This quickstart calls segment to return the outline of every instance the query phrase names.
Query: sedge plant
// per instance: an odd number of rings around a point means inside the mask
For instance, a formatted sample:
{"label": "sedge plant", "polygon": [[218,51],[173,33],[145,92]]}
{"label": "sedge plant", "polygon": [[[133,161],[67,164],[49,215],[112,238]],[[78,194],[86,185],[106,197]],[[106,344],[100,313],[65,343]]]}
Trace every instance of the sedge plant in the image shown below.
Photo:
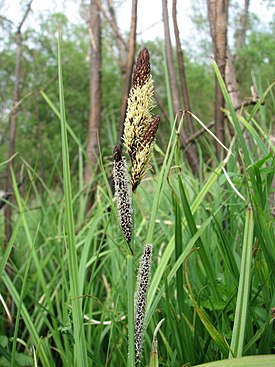
{"label": "sedge plant", "polygon": [[[111,161],[101,159],[96,179],[95,204],[88,216],[82,210],[85,200],[85,186],[78,176],[72,174],[74,167],[82,175],[83,157],[87,159],[84,147],[65,118],[64,91],[60,86],[60,106],[44,91],[41,95],[55,123],[62,126],[62,155],[53,156],[49,143],[47,152],[52,160],[52,169],[47,180],[43,180],[36,168],[22,156],[13,158],[25,166],[28,177],[22,191],[18,189],[13,175],[14,197],[13,234],[5,248],[1,247],[0,268],[1,283],[0,354],[0,365],[27,365],[71,367],[75,364],[93,366],[133,366],[136,362],[136,352],[142,350],[139,366],[178,366],[186,364],[212,366],[273,366],[275,285],[274,219],[272,215],[272,184],[275,169],[274,144],[267,114],[262,120],[266,108],[263,102],[274,104],[273,85],[263,92],[258,103],[251,109],[244,110],[242,116],[236,115],[226,89],[214,64],[227,105],[225,112],[236,134],[230,144],[225,144],[225,159],[210,166],[201,161],[203,177],[195,178],[184,158],[178,142],[179,130],[185,122],[184,115],[179,125],[171,123],[171,133],[165,149],[155,145],[157,152],[151,160],[154,171],[141,181],[146,169],[140,166],[143,158],[153,153],[142,145],[155,139],[153,135],[158,119],[144,111],[143,118],[149,118],[147,128],[141,128],[142,136],[139,143],[136,134],[128,150],[124,139],[126,153],[117,152],[115,158],[120,164],[126,161],[122,191],[128,187],[128,200],[133,207],[127,212],[133,216],[124,222],[117,220],[113,206],[113,200],[108,183]],[[196,141],[201,150],[201,158],[205,153],[216,163],[213,149],[214,137],[207,132]],[[144,287],[136,286],[135,273],[145,274]],[[151,87],[142,87],[139,80],[136,84],[141,90],[138,94],[130,94],[141,96],[144,90],[151,91]],[[77,154],[69,160],[70,144],[75,145]],[[141,296],[145,296],[139,312],[134,304]],[[244,131],[251,137],[249,147],[242,138]],[[138,118],[133,108],[130,115],[138,124]],[[137,325],[143,338],[135,338]],[[118,221],[121,227],[126,224],[127,230],[118,231]],[[193,120],[198,124],[204,119],[200,116]],[[132,127],[128,125],[127,136],[131,136]],[[140,321],[135,327],[135,314]],[[135,258],[142,251],[141,260]],[[166,321],[156,328],[164,317]],[[41,200],[41,187],[45,192]],[[12,268],[14,277],[8,272]],[[9,299],[15,307],[10,307]]]}
{"label": "sedge plant", "polygon": [[129,362],[129,367],[141,361],[146,306],[150,277],[152,247],[151,243],[146,245],[140,263],[137,281],[137,289],[134,302],[133,291],[133,258],[134,254],[131,244],[134,230],[133,227],[132,192],[135,192],[146,172],[153,153],[153,149],[160,120],[159,116],[153,117],[151,112],[154,106],[153,93],[153,81],[150,69],[150,58],[148,49],[145,46],[139,53],[133,75],[132,87],[129,94],[126,117],[124,124],[124,131],[123,138],[125,146],[131,162],[130,176],[128,170],[127,159],[122,157],[118,147],[114,148],[113,176],[117,209],[120,226],[126,241],[130,249],[130,253],[127,257],[128,294]]}

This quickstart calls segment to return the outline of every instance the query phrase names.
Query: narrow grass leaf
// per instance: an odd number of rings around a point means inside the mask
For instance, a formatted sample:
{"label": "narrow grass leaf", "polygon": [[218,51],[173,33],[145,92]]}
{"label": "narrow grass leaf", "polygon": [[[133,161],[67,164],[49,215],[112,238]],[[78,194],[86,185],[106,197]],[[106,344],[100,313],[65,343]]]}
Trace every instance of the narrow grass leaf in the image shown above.
{"label": "narrow grass leaf", "polygon": [[246,143],[244,139],[240,124],[236,115],[235,110],[234,108],[223,79],[221,75],[218,67],[215,61],[213,59],[212,63],[216,76],[223,94],[226,103],[230,112],[230,113],[233,123],[235,129],[241,146],[243,152],[246,165],[247,167],[252,161],[251,156]]}
{"label": "narrow grass leaf", "polygon": [[[65,122],[66,128],[70,135],[73,139],[85,157],[85,158],[87,162],[91,161],[88,159],[87,153],[81,142],[76,135],[70,126],[67,122]],[[58,110],[57,108],[45,92],[41,91],[40,93],[45,100],[49,106],[59,119],[61,119],[61,114]]]}
{"label": "narrow grass leaf", "polygon": [[[177,261],[181,254],[183,250],[182,229],[182,222],[181,209],[179,203],[179,201],[175,193],[173,193],[173,203],[175,215],[175,261]],[[182,265],[178,270],[176,274],[176,284],[177,294],[179,313],[183,315],[184,309],[184,286],[183,288],[184,270]]]}
{"label": "narrow grass leaf", "polygon": [[79,290],[79,278],[76,245],[74,223],[72,203],[72,197],[70,171],[69,152],[68,148],[67,127],[65,111],[62,71],[61,44],[61,38],[59,33],[58,42],[58,64],[59,86],[60,110],[61,135],[62,149],[63,173],[64,186],[65,204],[65,223],[68,240],[68,253],[69,269],[72,306],[73,330],[75,343],[74,346],[74,362],[76,366],[88,367],[88,363],[86,345],[83,323],[82,306]]}
{"label": "narrow grass leaf", "polygon": [[239,192],[233,183],[224,167],[222,168],[223,170],[223,172],[229,184],[236,194],[245,202],[246,202],[246,200],[243,195]]}
{"label": "narrow grass leaf", "polygon": [[[244,117],[240,116],[239,117],[240,121],[244,126],[246,128],[250,135],[250,140],[255,140],[255,141],[257,144],[257,148],[259,147],[262,151],[263,154],[267,155],[268,153],[267,147],[266,146],[256,131],[253,126],[250,125],[250,123],[248,123]],[[252,138],[254,139],[251,139]]]}
{"label": "narrow grass leaf", "polygon": [[259,356],[251,356],[233,359],[224,360],[213,362],[197,365],[193,367],[274,367],[275,361],[275,356],[273,355],[263,355]]}
{"label": "narrow grass leaf", "polygon": [[[187,222],[187,226],[191,234],[191,236],[194,236],[197,232],[196,224],[190,207],[181,178],[179,177],[178,181],[181,200],[182,205],[185,216]],[[217,289],[216,285],[217,285],[215,278],[215,274],[210,262],[209,257],[201,240],[200,237],[197,240],[197,246],[199,246],[201,250],[201,254],[200,257],[209,280],[213,293],[217,300],[219,298]]]}
{"label": "narrow grass leaf", "polygon": [[22,220],[21,215],[20,213],[17,219],[16,224],[13,229],[11,238],[10,239],[7,245],[4,253],[1,259],[0,266],[0,279],[6,266],[13,247],[16,241],[21,224]]}
{"label": "narrow grass leaf", "polygon": [[225,150],[229,152],[229,150],[216,136],[196,115],[195,116],[192,112],[188,111],[186,112],[191,115],[207,132],[222,146]]}
{"label": "narrow grass leaf", "polygon": [[[33,241],[31,231],[30,224],[27,219],[26,214],[26,205],[21,198],[16,179],[13,170],[11,170],[12,177],[13,187],[18,207],[26,237],[27,243],[29,247],[32,258],[37,272],[37,276],[40,284],[44,293],[47,304],[47,310],[52,316],[54,313],[52,302],[49,291],[48,284],[42,270],[44,265],[41,265],[40,260],[38,256],[36,251],[32,251],[34,242]],[[53,333],[53,337],[56,343],[57,347],[62,348],[59,337],[54,333]],[[58,328],[57,322],[56,322],[55,318],[52,318],[53,326],[50,326],[50,328],[53,332],[53,329]],[[54,280],[54,278],[51,279]]]}
{"label": "narrow grass leaf", "polygon": [[247,313],[249,305],[250,288],[251,274],[252,250],[253,242],[254,224],[253,213],[252,209],[249,205],[247,212],[244,233],[244,234],[241,263],[240,275],[236,307],[233,330],[231,344],[231,349],[232,353],[230,353],[229,358],[236,357],[241,357],[243,352],[246,326],[247,318]]}
{"label": "narrow grass leaf", "polygon": [[[17,306],[17,312],[15,325],[13,333],[12,353],[11,356],[11,365],[13,366],[15,365],[16,357],[16,348],[17,338],[19,331],[19,325],[21,313],[21,309],[23,302],[27,279],[29,272],[31,264],[32,257],[30,256],[29,255],[27,262],[24,275],[22,284],[21,288],[21,292],[19,300],[19,304]],[[37,227],[36,236],[37,238],[38,228]],[[35,250],[33,248],[31,251]],[[36,242],[35,240],[34,243]]]}
{"label": "narrow grass leaf", "polygon": [[228,239],[217,219],[215,215],[212,213],[215,223],[215,228],[218,238],[217,245],[221,254],[221,255],[224,260],[234,279],[234,283],[238,284],[239,276],[239,272],[238,268],[234,254],[234,251],[228,240]]}
{"label": "narrow grass leaf", "polygon": [[257,103],[252,110],[249,117],[248,116],[247,122],[250,122],[253,118],[262,105],[265,100],[266,96],[270,93],[275,85],[275,82],[273,82],[265,91],[261,96],[258,101]]}
{"label": "narrow grass leaf", "polygon": [[[163,273],[172,254],[174,247],[174,235],[170,241],[163,255],[155,274],[157,273],[157,277],[154,277],[155,283],[152,289],[152,282],[149,292],[148,296],[146,322],[147,326],[161,298],[165,291],[165,287],[163,284],[157,294],[157,288],[160,282],[160,277]],[[213,218],[209,217],[201,226],[193,237],[189,240],[184,249],[182,253],[179,257],[176,262],[173,266],[167,277],[168,286],[178,270],[183,263],[197,240],[202,234],[207,227],[209,225]]]}
{"label": "narrow grass leaf", "polygon": [[16,152],[16,153],[12,155],[9,159],[0,163],[0,167],[5,165],[14,159],[18,154],[18,152]]}
{"label": "narrow grass leaf", "polygon": [[[151,281],[150,288],[148,294],[148,299],[147,303],[148,311],[147,321],[148,323],[155,308],[160,300],[161,296],[154,302],[154,307],[151,309],[152,304],[159,285],[163,276],[166,267],[173,253],[175,244],[175,239],[173,235],[163,254],[159,264]],[[229,158],[229,154],[219,165],[205,183],[202,189],[198,194],[196,198],[191,206],[191,211],[193,215],[197,210],[204,198],[207,194],[212,186],[219,176],[222,170]],[[186,219],[185,217],[182,223],[184,229],[186,225]],[[194,237],[195,238],[200,238],[196,236],[201,233],[200,229]],[[194,243],[192,242],[191,248]]]}
{"label": "narrow grass leaf", "polygon": [[158,346],[157,335],[159,330],[165,319],[162,319],[158,324],[156,328],[155,329],[153,336],[152,347],[150,357],[150,362],[149,367],[157,367],[159,366],[158,359]]}
{"label": "narrow grass leaf", "polygon": [[186,264],[185,274],[188,290],[189,288],[189,294],[192,301],[195,309],[201,321],[206,328],[210,335],[213,340],[223,355],[225,356],[228,354],[229,348],[229,347],[223,336],[222,336],[210,321],[207,315],[204,310],[200,307],[199,306],[194,296],[189,279],[188,272],[188,261],[187,259]]}
{"label": "narrow grass leaf", "polygon": [[[151,212],[149,226],[145,243],[153,243],[154,235],[154,231],[157,212],[160,200],[163,190],[165,181],[166,181],[169,171],[173,158],[177,142],[174,136],[174,134],[176,123],[175,119],[172,131],[169,141],[165,157],[162,166],[160,173],[160,178],[158,182],[157,190],[154,197],[153,204]],[[180,123],[183,124],[183,118]]]}
{"label": "narrow grass leaf", "polygon": [[[38,356],[41,360],[43,367],[51,367],[50,359],[45,350],[41,341],[40,337],[37,333],[35,324],[33,323],[32,318],[28,312],[26,307],[23,302],[21,305],[21,314],[25,324],[30,334],[31,339],[35,345],[38,352]],[[9,292],[13,299],[16,305],[19,306],[20,302],[20,297],[10,278],[6,272],[4,271],[2,275],[2,279]]]}
{"label": "narrow grass leaf", "polygon": [[[251,120],[253,124],[261,134],[264,139],[265,139],[266,143],[271,149],[274,153],[275,151],[275,146],[272,140],[272,137],[269,132],[264,129],[263,128],[255,119],[253,119]],[[248,114],[247,115],[248,117]]]}

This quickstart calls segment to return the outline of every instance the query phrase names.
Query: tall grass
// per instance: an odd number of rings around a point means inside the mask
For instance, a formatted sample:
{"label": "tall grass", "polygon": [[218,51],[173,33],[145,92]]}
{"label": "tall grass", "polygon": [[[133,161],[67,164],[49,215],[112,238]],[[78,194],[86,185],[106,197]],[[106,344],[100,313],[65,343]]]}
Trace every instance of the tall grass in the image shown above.
{"label": "tall grass", "polygon": [[70,169],[70,163],[68,145],[68,141],[66,123],[66,118],[64,96],[63,88],[62,67],[61,47],[60,42],[60,35],[58,41],[58,64],[60,107],[61,136],[62,146],[63,177],[64,187],[64,195],[65,213],[64,217],[65,221],[64,226],[64,238],[68,251],[68,264],[70,284],[70,294],[72,306],[72,317],[74,341],[74,365],[86,367],[88,365],[85,336],[83,327],[82,296],[79,290],[80,284],[76,245],[72,195]]}
{"label": "tall grass", "polygon": [[[96,185],[95,202],[90,212],[84,213],[86,194],[83,182],[71,174],[68,144],[77,144],[79,153],[74,162],[82,177],[84,148],[66,121],[62,73],[61,53],[59,47],[59,74],[60,110],[43,94],[46,102],[56,115],[56,123],[61,125],[62,156],[53,158],[53,176],[63,167],[62,189],[45,183],[34,168],[22,160],[28,176],[22,195],[17,188],[14,174],[13,179],[15,195],[13,236],[1,253],[0,268],[2,301],[10,312],[12,324],[8,323],[5,308],[1,309],[0,330],[0,365],[31,366],[35,357],[39,366],[126,366],[129,359],[134,360],[133,341],[128,345],[128,318],[133,321],[133,285],[128,290],[126,285],[135,283],[132,276],[127,284],[127,276],[136,272],[139,257],[145,243],[153,243],[152,278],[148,295],[144,349],[141,366],[178,366],[188,363],[195,365],[215,361],[213,366],[271,366],[275,364],[274,351],[274,309],[275,299],[274,285],[275,263],[274,225],[269,203],[275,166],[273,145],[266,126],[262,124],[260,112],[263,108],[260,101],[251,112],[240,117],[236,115],[215,64],[214,68],[226,99],[228,120],[234,127],[236,134],[223,161],[210,167],[202,163],[202,177],[195,178],[184,160],[178,142],[178,132],[174,123],[166,151],[156,150],[154,166],[155,174],[151,174],[141,185],[134,196],[135,224],[135,257],[130,257],[118,225],[108,181],[111,171],[111,160],[101,160],[99,174],[91,184]],[[198,143],[203,151],[212,154],[212,137],[208,135],[208,143],[203,137]],[[251,138],[249,148],[243,138],[244,129]],[[272,98],[271,87],[264,94],[264,98]],[[150,355],[153,338],[155,345],[150,363]],[[165,318],[156,335],[155,330],[160,321]],[[43,202],[40,193],[41,185],[44,189]],[[226,167],[227,177],[222,170]]]}

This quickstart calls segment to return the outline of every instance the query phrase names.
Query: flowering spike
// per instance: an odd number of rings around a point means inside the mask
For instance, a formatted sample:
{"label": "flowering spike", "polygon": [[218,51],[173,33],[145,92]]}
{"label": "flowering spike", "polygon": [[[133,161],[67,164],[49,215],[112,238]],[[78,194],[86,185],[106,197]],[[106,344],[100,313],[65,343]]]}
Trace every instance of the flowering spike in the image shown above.
{"label": "flowering spike", "polygon": [[130,250],[133,255],[133,251],[131,247],[131,242],[133,230],[132,210],[131,187],[130,178],[129,178],[127,161],[125,157],[122,157],[119,148],[115,145],[113,153],[113,175],[115,191],[115,195],[118,215],[119,222],[124,236],[128,244]]}
{"label": "flowering spike", "polygon": [[141,181],[147,169],[153,150],[153,145],[155,141],[156,132],[160,121],[159,117],[157,116],[153,119],[151,111],[154,106],[153,91],[153,81],[150,72],[150,57],[148,49],[145,47],[139,52],[133,77],[133,81],[128,100],[127,111],[124,127],[124,134],[123,139],[132,163],[131,171],[132,181],[132,189],[135,190]]}
{"label": "flowering spike", "polygon": [[137,282],[137,290],[135,298],[135,326],[134,330],[135,338],[135,351],[136,363],[140,362],[142,352],[142,348],[144,331],[144,324],[146,307],[148,288],[149,290],[150,278],[151,262],[152,248],[153,248],[151,244],[147,244],[144,249],[144,252],[141,258],[140,263]]}

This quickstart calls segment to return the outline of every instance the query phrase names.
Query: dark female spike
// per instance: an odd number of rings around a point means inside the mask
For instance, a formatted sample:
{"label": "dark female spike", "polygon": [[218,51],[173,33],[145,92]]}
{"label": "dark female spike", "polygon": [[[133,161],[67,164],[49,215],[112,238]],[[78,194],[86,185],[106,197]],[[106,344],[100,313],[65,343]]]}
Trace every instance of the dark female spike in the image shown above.
{"label": "dark female spike", "polygon": [[133,251],[131,247],[131,243],[133,231],[132,206],[131,189],[131,185],[126,158],[121,156],[120,149],[115,145],[113,152],[113,176],[115,193],[116,203],[118,215],[119,222],[125,239],[126,240],[132,255],[133,255]]}

